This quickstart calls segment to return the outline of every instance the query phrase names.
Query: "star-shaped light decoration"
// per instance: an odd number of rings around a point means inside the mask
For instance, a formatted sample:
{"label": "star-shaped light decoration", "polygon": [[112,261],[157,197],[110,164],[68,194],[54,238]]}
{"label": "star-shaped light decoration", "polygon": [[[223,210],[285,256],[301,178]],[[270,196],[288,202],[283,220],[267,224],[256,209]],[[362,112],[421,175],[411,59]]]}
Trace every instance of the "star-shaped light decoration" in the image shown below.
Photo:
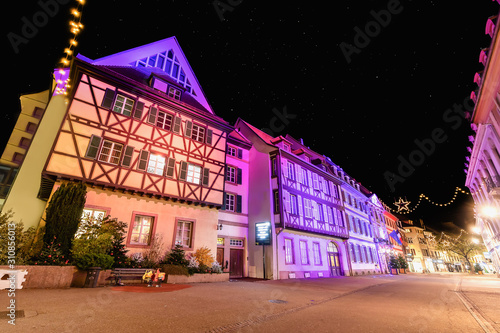
{"label": "star-shaped light decoration", "polygon": [[402,212],[404,211],[409,212],[409,207],[407,206],[411,203],[410,202],[401,198],[399,198],[398,202],[393,203],[398,207],[397,212],[398,213]]}

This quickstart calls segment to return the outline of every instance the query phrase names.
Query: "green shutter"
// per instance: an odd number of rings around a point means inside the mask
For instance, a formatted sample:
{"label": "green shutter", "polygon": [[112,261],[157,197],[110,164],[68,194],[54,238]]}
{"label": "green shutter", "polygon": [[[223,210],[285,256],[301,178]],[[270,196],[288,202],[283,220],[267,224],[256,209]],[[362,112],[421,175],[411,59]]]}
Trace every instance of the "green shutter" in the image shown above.
{"label": "green shutter", "polygon": [[241,213],[242,211],[242,197],[241,195],[237,195],[236,198],[236,211],[237,213]]}
{"label": "green shutter", "polygon": [[98,136],[94,135],[92,135],[90,139],[89,145],[86,152],[85,157],[95,159],[97,156],[102,138]]}
{"label": "green shutter", "polygon": [[107,88],[109,89],[106,89],[104,97],[102,101],[101,106],[105,108],[110,109],[112,108],[115,94],[115,91],[111,89]]}
{"label": "green shutter", "polygon": [[181,118],[177,116],[174,119],[174,121],[173,132],[177,134],[180,134],[181,122]]}
{"label": "green shutter", "polygon": [[207,129],[206,142],[208,145],[212,145],[212,139],[213,131],[211,129]]}
{"label": "green shutter", "polygon": [[156,121],[156,118],[158,109],[155,107],[150,107],[148,119],[148,123],[155,125]]}
{"label": "green shutter", "polygon": [[137,102],[136,107],[134,112],[133,117],[140,120],[142,117],[142,115],[144,107],[144,103],[142,102]]}
{"label": "green shutter", "polygon": [[141,171],[146,171],[149,157],[149,152],[145,150],[141,150],[139,158],[139,162],[137,166],[137,169]]}
{"label": "green shutter", "polygon": [[191,137],[192,129],[192,122],[190,121],[186,121],[186,129],[184,135],[187,137]]}
{"label": "green shutter", "polygon": [[187,177],[187,167],[188,165],[186,161],[182,161],[181,160],[180,165],[179,179],[185,181]]}
{"label": "green shutter", "polygon": [[237,169],[237,184],[240,184],[241,186],[242,182],[242,169],[238,168]]}
{"label": "green shutter", "polygon": [[132,160],[132,156],[134,151],[134,147],[132,146],[130,146],[126,145],[124,151],[124,155],[122,163],[122,166],[129,167],[130,167]]}
{"label": "green shutter", "polygon": [[209,168],[203,168],[203,172],[202,185],[205,186],[209,186],[209,175],[210,171]]}
{"label": "green shutter", "polygon": [[226,194],[224,191],[223,194],[222,203],[221,210],[225,210],[226,204],[225,205],[226,201]]}
{"label": "green shutter", "polygon": [[240,159],[242,159],[242,149],[239,149],[238,147],[237,152],[237,157]]}
{"label": "green shutter", "polygon": [[169,177],[173,177],[174,175],[175,163],[175,159],[173,158],[168,158],[166,172],[166,176]]}

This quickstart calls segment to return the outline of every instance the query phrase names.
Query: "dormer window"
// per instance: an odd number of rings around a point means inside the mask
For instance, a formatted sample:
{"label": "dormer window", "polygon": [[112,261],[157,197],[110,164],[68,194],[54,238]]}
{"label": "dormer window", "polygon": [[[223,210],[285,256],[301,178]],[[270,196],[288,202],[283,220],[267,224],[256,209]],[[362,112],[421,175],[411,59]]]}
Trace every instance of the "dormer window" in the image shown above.
{"label": "dormer window", "polygon": [[178,89],[172,86],[170,86],[168,92],[168,96],[174,99],[179,100],[181,99],[181,91]]}
{"label": "dormer window", "polygon": [[287,143],[284,142],[283,145],[283,149],[288,152],[291,152],[291,145]]}

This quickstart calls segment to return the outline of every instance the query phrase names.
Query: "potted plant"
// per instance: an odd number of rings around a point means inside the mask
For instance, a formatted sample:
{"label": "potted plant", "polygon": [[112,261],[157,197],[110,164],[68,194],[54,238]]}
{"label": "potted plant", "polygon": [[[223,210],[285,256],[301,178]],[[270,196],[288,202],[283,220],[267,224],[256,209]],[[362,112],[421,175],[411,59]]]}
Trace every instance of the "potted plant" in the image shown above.
{"label": "potted plant", "polygon": [[399,255],[397,259],[399,264],[399,272],[405,274],[408,267],[408,265],[405,259],[402,255]]}
{"label": "potted plant", "polygon": [[398,270],[400,267],[400,263],[398,259],[393,255],[391,255],[389,260],[389,264],[391,268],[391,274],[396,275],[398,274]]}

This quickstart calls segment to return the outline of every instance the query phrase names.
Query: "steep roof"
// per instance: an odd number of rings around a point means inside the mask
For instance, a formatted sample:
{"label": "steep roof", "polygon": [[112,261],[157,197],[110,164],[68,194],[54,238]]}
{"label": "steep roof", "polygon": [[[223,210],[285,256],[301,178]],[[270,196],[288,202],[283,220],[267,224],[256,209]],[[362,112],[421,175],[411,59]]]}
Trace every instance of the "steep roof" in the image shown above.
{"label": "steep roof", "polygon": [[200,106],[204,110],[214,115],[214,113],[192,69],[179,44],[175,37],[170,37],[162,40],[127,50],[101,58],[93,60],[81,55],[76,56],[79,58],[94,65],[107,67],[123,74],[128,75],[133,79],[143,80],[145,75],[154,75],[184,88],[186,99]]}

